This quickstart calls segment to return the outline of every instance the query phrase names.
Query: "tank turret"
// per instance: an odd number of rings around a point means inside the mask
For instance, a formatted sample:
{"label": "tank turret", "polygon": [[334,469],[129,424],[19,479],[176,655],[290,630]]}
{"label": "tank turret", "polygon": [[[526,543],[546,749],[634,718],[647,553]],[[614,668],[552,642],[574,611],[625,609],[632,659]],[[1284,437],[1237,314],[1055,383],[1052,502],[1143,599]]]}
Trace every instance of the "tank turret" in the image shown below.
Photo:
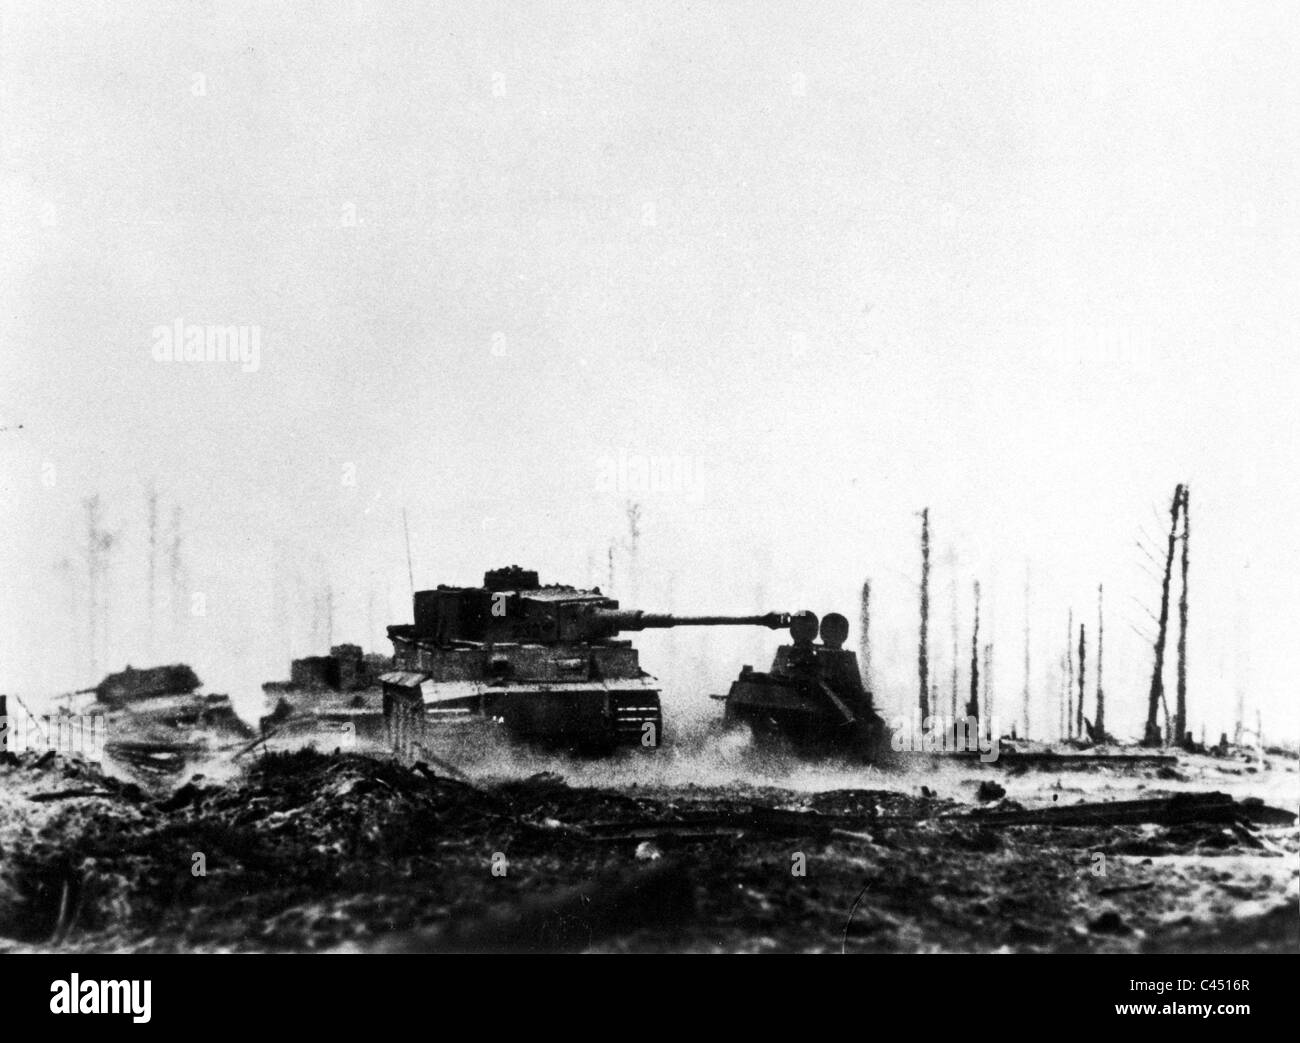
{"label": "tank turret", "polygon": [[540,583],[537,572],[514,566],[487,571],[482,587],[443,586],[414,593],[414,622],[387,628],[395,649],[394,671],[384,676],[385,709],[398,751],[411,756],[430,722],[470,717],[495,721],[517,738],[572,748],[607,748],[620,745],[658,746],[663,737],[658,686],[641,667],[637,651],[621,633],[681,626],[761,626],[775,629],[789,625],[793,617],[782,612],[753,615],[677,615],[625,609],[599,590]]}
{"label": "tank turret", "polygon": [[620,609],[618,601],[603,595],[598,588],[589,591],[565,585],[539,585],[536,573],[513,566],[487,572],[483,587],[440,587],[414,594],[414,624],[387,628],[395,642],[418,639],[446,646],[462,642],[493,644],[520,642],[551,644],[598,641],[618,636],[620,632],[687,626],[730,626],[757,625],[775,629],[788,625],[791,617],[781,612],[758,615],[679,615]]}
{"label": "tank turret", "polygon": [[163,696],[190,694],[203,684],[188,664],[174,664],[165,666],[137,669],[128,665],[123,671],[109,675],[93,689],[99,702],[108,706],[118,707],[136,701]]}

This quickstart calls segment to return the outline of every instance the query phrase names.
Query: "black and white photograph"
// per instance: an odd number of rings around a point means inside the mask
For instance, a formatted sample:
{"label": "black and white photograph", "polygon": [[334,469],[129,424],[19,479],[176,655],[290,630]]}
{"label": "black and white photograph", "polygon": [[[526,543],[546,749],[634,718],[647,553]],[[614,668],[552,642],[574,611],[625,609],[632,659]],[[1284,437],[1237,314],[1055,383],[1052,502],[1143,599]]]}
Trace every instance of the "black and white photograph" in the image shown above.
{"label": "black and white photograph", "polygon": [[[871,977],[918,973],[906,956],[964,954],[963,976],[995,954],[1116,975],[1090,991],[1100,1017],[1252,1018],[1251,961],[1300,951],[1300,706],[1296,699],[1300,354],[1300,5],[1293,2],[829,2],[290,0],[5,0],[0,6],[0,563],[0,970],[38,971],[37,1011],[166,1025],[164,967],[201,975],[211,954],[262,954],[303,972],[308,955],[866,954]],[[353,958],[326,972],[378,976],[410,964]],[[1215,957],[1175,980],[1145,966],[1194,955]],[[237,979],[265,974],[239,958],[219,965]]]}

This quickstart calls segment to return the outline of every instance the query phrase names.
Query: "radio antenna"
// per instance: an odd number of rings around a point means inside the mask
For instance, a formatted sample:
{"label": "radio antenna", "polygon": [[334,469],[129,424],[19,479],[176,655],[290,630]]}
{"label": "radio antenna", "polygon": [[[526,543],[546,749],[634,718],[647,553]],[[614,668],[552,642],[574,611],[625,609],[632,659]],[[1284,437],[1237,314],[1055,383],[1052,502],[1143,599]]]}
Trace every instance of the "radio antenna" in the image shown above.
{"label": "radio antenna", "polygon": [[408,570],[408,579],[412,597],[414,596],[414,588],[413,573],[408,522],[406,509],[404,506],[403,511],[403,522]]}

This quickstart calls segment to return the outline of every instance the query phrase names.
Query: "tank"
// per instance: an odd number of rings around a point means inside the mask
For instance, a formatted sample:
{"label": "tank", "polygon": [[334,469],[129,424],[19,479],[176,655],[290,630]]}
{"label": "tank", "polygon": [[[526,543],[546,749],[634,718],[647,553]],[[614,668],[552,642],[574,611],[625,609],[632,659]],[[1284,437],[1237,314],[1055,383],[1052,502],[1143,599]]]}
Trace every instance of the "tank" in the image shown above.
{"label": "tank", "polygon": [[618,747],[657,749],[664,737],[657,681],[640,666],[638,652],[622,633],[680,626],[762,626],[774,629],[789,625],[789,614],[684,616],[623,609],[599,590],[540,583],[536,572],[512,566],[486,572],[483,587],[441,587],[414,593],[414,623],[388,627],[394,647],[394,670],[381,677],[388,741],[400,758],[416,758],[431,729],[470,721],[498,725],[513,740],[576,751],[608,752]]}
{"label": "tank", "polygon": [[129,703],[156,697],[191,694],[203,684],[192,669],[187,664],[173,664],[164,666],[137,669],[127,665],[123,671],[108,675],[95,688],[84,690],[94,692],[99,703],[112,708],[119,708]]}
{"label": "tank", "polygon": [[848,620],[839,613],[829,613],[820,622],[812,612],[799,612],[790,620],[791,643],[778,648],[771,668],[764,673],[745,666],[725,697],[724,726],[749,728],[760,746],[783,746],[802,756],[839,756],[875,763],[885,762],[890,753],[889,729],[874,707],[873,696],[863,683],[856,654],[843,647],[849,632]]}
{"label": "tank", "polygon": [[[184,772],[196,759],[227,749],[253,736],[253,729],[238,716],[228,694],[201,692],[202,682],[186,663],[144,668],[128,667],[105,677],[97,687],[70,694],[60,717],[84,723],[95,717],[99,723],[93,730],[103,735],[103,753],[116,764],[146,776]],[[78,707],[73,714],[73,697],[93,693],[95,699]],[[59,725],[59,717],[45,719]]]}
{"label": "tank", "polygon": [[328,655],[310,656],[291,661],[289,680],[268,682],[262,685],[269,713],[259,721],[264,735],[274,730],[277,736],[272,748],[315,743],[349,746],[355,741],[382,743],[385,735],[380,677],[393,667],[390,657],[366,653],[356,644],[340,644],[331,647]]}

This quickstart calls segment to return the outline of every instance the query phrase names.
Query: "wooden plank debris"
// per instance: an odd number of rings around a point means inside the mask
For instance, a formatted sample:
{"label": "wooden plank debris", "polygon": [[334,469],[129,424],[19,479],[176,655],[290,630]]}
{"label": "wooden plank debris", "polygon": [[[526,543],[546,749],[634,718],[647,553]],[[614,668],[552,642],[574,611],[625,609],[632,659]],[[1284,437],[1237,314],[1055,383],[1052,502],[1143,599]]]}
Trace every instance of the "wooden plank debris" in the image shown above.
{"label": "wooden plank debris", "polygon": [[1217,793],[1183,793],[1160,799],[1084,803],[1068,806],[1056,806],[1033,809],[976,811],[960,816],[948,816],[987,825],[1106,826],[1150,823],[1168,825],[1196,822],[1216,822],[1229,824],[1243,821],[1264,824],[1288,825],[1295,822],[1296,815],[1252,801],[1238,801],[1228,794]]}

